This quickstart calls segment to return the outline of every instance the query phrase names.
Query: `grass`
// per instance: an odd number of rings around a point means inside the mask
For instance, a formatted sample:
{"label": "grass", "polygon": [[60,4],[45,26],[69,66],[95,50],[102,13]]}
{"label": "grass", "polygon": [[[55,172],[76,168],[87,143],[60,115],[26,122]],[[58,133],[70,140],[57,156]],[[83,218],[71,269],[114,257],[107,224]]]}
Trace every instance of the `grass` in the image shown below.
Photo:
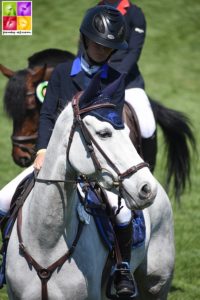
{"label": "grass", "polygon": [[[146,15],[148,27],[145,46],[140,61],[140,67],[146,82],[146,90],[150,95],[169,107],[186,113],[191,120],[195,136],[197,140],[197,147],[199,150],[200,135],[199,112],[200,107],[199,100],[200,48],[200,35],[199,31],[200,25],[200,2],[195,0],[188,1],[184,0],[169,1],[145,0],[134,1],[142,8]],[[27,64],[26,58],[33,53],[42,49],[54,47],[71,51],[75,54],[79,33],[79,24],[85,10],[96,3],[96,1],[74,0],[40,1],[34,0],[33,5],[33,35],[28,37],[8,37],[0,36],[1,49],[0,62],[14,70],[25,68]],[[181,200],[181,207],[177,206],[171,192],[170,196],[173,204],[174,216],[176,248],[176,265],[169,300],[196,300],[200,298],[200,241],[199,237],[200,219],[199,205],[200,201],[200,164],[197,156],[192,155],[191,179],[192,185],[191,189],[187,188]],[[0,187],[13,178],[21,169],[14,164],[11,157],[11,148],[10,137],[12,129],[12,124],[3,111],[2,101],[0,102]],[[158,162],[155,175],[162,183],[165,170],[163,160],[165,156],[162,135],[159,130],[159,147]],[[0,94],[2,99],[6,82],[6,78],[0,75]],[[7,299],[5,288],[0,293],[0,300]]]}

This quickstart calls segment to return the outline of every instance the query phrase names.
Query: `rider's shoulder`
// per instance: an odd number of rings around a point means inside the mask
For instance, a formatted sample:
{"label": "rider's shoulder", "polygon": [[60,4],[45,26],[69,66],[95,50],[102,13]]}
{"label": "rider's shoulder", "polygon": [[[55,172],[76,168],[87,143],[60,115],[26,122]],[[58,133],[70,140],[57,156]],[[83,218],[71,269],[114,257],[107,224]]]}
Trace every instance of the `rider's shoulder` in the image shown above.
{"label": "rider's shoulder", "polygon": [[131,3],[131,4],[128,10],[128,14],[132,16],[141,18],[145,18],[144,12],[143,12],[142,8],[135,4]]}

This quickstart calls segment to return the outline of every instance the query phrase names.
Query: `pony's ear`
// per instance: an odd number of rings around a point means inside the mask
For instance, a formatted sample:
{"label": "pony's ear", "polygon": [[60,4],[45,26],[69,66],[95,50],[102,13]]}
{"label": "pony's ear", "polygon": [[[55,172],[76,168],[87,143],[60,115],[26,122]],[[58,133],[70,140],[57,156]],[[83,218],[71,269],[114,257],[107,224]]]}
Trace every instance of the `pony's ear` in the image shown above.
{"label": "pony's ear", "polygon": [[96,73],[92,79],[89,85],[82,95],[80,101],[80,105],[83,106],[87,106],[87,104],[91,103],[91,102],[97,95],[100,90],[100,81],[101,71],[100,71]]}
{"label": "pony's ear", "polygon": [[5,67],[4,65],[0,64],[0,69],[3,75],[7,77],[8,78],[10,78],[14,76],[15,74],[15,72]]}
{"label": "pony's ear", "polygon": [[116,91],[122,87],[126,86],[125,85],[125,78],[127,74],[126,73],[122,73],[117,79],[103,89],[102,94],[103,95],[106,97],[108,97],[114,99],[114,95]]}
{"label": "pony's ear", "polygon": [[40,67],[36,67],[32,70],[30,70],[32,75],[32,80],[34,83],[37,82],[41,81],[45,78],[44,77],[46,71],[47,65],[45,64],[44,66]]}

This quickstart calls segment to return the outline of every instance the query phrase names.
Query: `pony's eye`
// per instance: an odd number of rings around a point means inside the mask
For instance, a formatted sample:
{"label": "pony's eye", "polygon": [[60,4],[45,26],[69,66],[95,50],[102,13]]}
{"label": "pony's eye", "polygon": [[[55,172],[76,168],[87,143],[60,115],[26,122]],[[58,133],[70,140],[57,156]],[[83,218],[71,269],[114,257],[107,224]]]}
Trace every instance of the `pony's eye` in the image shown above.
{"label": "pony's eye", "polygon": [[102,139],[104,139],[112,137],[112,133],[111,130],[107,129],[103,129],[105,130],[98,131],[96,134]]}

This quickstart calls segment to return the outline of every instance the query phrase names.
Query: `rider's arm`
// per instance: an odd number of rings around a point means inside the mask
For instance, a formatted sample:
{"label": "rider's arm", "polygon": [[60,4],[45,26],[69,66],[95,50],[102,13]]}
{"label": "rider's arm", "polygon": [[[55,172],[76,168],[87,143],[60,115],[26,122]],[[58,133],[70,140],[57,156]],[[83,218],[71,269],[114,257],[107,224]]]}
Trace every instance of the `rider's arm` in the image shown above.
{"label": "rider's arm", "polygon": [[135,5],[132,5],[125,16],[125,18],[128,24],[128,30],[129,34],[128,39],[128,46],[129,44],[128,50],[119,50],[115,53],[111,59],[111,66],[113,61],[116,65],[119,64],[117,69],[121,70],[119,71],[128,73],[132,70],[133,70],[136,64],[137,64],[141,54],[145,39],[146,31],[146,22],[145,17],[141,9]]}
{"label": "rider's arm", "polygon": [[40,116],[38,135],[37,148],[36,158],[33,165],[38,172],[41,168],[43,164],[46,152],[46,149],[52,133],[55,124],[57,112],[58,103],[59,95],[60,83],[59,76],[59,72],[55,69],[48,84],[47,90],[44,101],[41,111]]}
{"label": "rider's arm", "polygon": [[37,150],[44,149],[46,149],[48,144],[55,124],[57,113],[58,102],[60,89],[60,77],[59,72],[57,68],[55,68],[49,81],[48,85],[47,90],[40,114],[39,126],[38,137],[37,146]]}

